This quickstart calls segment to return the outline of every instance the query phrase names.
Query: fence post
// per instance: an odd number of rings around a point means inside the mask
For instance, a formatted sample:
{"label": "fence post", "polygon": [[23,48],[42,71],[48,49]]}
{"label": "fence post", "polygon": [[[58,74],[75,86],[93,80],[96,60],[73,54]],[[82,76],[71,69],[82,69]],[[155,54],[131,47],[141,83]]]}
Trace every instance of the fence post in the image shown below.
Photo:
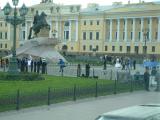
{"label": "fence post", "polygon": [[20,92],[21,91],[17,90],[17,94],[16,103],[16,110],[19,110],[20,106]]}
{"label": "fence post", "polygon": [[133,92],[133,80],[131,75],[130,78],[131,76],[130,81],[130,86],[131,84],[130,92]]}
{"label": "fence post", "polygon": [[115,78],[114,89],[114,94],[117,94],[117,80]]}
{"label": "fence post", "polygon": [[95,93],[95,97],[98,97],[98,84],[96,80],[96,86]]}
{"label": "fence post", "polygon": [[94,69],[93,67],[93,79],[95,75]]}
{"label": "fence post", "polygon": [[74,85],[73,98],[74,101],[76,101],[76,85]]}
{"label": "fence post", "polygon": [[51,90],[49,86],[48,91],[48,101],[47,99],[48,105],[50,105],[50,92]]}
{"label": "fence post", "polygon": [[112,68],[111,71],[111,75],[110,80],[112,80]]}

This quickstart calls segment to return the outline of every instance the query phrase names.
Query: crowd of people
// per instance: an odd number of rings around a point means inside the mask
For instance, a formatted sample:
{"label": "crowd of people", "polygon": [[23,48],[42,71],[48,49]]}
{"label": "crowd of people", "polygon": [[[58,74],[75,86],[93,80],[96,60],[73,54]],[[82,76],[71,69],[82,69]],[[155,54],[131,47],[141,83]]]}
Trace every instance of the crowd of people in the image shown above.
{"label": "crowd of people", "polygon": [[126,70],[131,69],[136,70],[136,60],[134,59],[132,59],[128,57],[118,57],[116,56],[112,57],[114,56],[110,56],[104,55],[106,56],[100,57],[102,62],[103,62],[103,67],[104,65],[103,69],[106,70],[107,66],[106,68],[107,64],[114,64],[114,66],[117,62],[118,61],[121,66],[122,71],[123,70]]}
{"label": "crowd of people", "polygon": [[[22,58],[17,58],[17,65],[20,72],[24,73],[33,72],[31,73],[36,73],[41,74],[39,73],[43,74],[47,74],[47,62],[45,58],[38,58],[32,59],[32,57],[24,57]],[[9,64],[9,59],[2,59],[0,60],[1,62],[1,68],[3,68],[4,72],[7,67],[8,69]]]}

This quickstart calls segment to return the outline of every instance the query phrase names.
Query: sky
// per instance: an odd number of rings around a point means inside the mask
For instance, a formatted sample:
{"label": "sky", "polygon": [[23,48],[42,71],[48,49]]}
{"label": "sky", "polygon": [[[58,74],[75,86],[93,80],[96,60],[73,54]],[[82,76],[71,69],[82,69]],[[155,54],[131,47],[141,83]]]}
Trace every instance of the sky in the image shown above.
{"label": "sky", "polygon": [[[87,7],[87,4],[90,3],[98,3],[100,5],[110,5],[114,2],[120,2],[120,1],[124,3],[124,4],[129,2],[127,1],[129,0],[53,0],[54,3],[59,4],[69,5],[76,4],[80,4],[82,7],[83,8]],[[23,2],[24,4],[25,2],[26,6],[29,6],[40,3],[42,0],[19,0],[19,2],[18,6],[22,6]],[[0,0],[0,7],[3,8],[6,4],[8,1],[12,6],[12,0]],[[141,0],[141,1],[150,2],[155,1],[153,2],[159,1],[160,1],[160,0]],[[139,1],[140,0],[130,0],[131,3],[138,3]]]}

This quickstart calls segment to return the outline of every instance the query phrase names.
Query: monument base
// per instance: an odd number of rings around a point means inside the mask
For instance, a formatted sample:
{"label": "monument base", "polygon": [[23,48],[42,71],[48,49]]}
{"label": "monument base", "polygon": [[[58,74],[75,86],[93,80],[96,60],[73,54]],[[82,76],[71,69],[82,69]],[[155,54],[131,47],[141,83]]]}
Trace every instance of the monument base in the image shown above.
{"label": "monument base", "polygon": [[38,37],[47,37],[48,38],[49,37],[49,33],[50,29],[46,28],[42,28],[41,30],[40,28],[40,31],[37,36]]}

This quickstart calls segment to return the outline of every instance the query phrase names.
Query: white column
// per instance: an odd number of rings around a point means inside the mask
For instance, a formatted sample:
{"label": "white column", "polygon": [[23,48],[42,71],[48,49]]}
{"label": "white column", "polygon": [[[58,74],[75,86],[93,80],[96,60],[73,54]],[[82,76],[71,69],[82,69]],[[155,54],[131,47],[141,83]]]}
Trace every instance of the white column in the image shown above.
{"label": "white column", "polygon": [[78,25],[79,23],[77,18],[76,23],[76,41],[78,41],[78,31],[79,33],[78,29],[79,29]]}
{"label": "white column", "polygon": [[108,41],[112,42],[112,33],[113,21],[114,20],[110,19],[110,40]]}
{"label": "white column", "polygon": [[152,18],[150,18],[150,22],[149,29],[149,41],[152,41]]}
{"label": "white column", "polygon": [[133,27],[132,25],[133,31],[132,29],[133,35],[133,41],[135,41],[135,26],[136,18],[133,18]]}
{"label": "white column", "polygon": [[59,36],[58,22],[60,21],[56,20],[56,32],[57,30],[56,35],[55,37],[58,38]]}
{"label": "white column", "polygon": [[125,40],[126,42],[128,38],[127,34],[128,36],[128,21],[126,17],[125,22]]}
{"label": "white column", "polygon": [[158,19],[158,40],[160,43],[160,16]]}
{"label": "white column", "polygon": [[53,37],[52,34],[53,34],[52,31],[53,33],[52,26],[52,20],[51,18],[49,25],[50,23],[50,29],[49,38]]}
{"label": "white column", "polygon": [[[25,40],[29,39],[28,38],[28,22],[26,20],[25,25]],[[33,33],[33,32],[32,31],[32,33]]]}
{"label": "white column", "polygon": [[145,36],[143,36],[144,24],[144,18],[141,18],[141,42],[143,42],[143,37]]}
{"label": "white column", "polygon": [[72,39],[72,20],[70,20],[69,23],[69,41],[73,40]]}
{"label": "white column", "polygon": [[119,41],[120,33],[120,19],[118,19],[117,22],[118,22],[117,29],[117,43]]}

